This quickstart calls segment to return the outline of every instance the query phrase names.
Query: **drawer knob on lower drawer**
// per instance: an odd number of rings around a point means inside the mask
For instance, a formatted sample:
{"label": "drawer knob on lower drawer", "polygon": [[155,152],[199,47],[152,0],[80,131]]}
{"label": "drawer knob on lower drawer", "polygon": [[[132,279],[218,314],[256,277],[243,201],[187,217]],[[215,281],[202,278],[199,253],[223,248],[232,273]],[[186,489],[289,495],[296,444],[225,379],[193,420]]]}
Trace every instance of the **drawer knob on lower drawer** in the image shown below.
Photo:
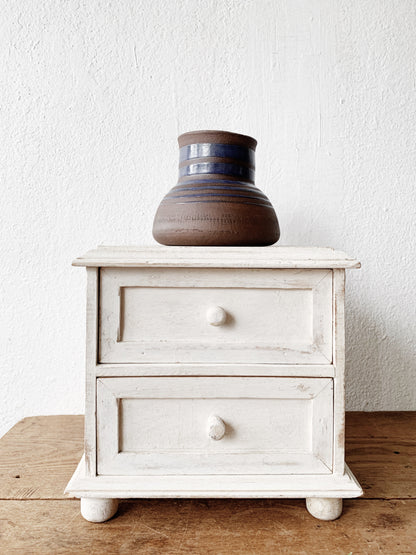
{"label": "drawer knob on lower drawer", "polygon": [[213,415],[208,418],[208,424],[207,428],[209,437],[214,440],[219,440],[223,438],[225,434],[225,425],[222,419],[215,415]]}
{"label": "drawer knob on lower drawer", "polygon": [[220,326],[224,324],[226,320],[227,316],[226,312],[222,307],[218,306],[213,306],[208,308],[206,315],[207,321],[210,325],[215,326]]}

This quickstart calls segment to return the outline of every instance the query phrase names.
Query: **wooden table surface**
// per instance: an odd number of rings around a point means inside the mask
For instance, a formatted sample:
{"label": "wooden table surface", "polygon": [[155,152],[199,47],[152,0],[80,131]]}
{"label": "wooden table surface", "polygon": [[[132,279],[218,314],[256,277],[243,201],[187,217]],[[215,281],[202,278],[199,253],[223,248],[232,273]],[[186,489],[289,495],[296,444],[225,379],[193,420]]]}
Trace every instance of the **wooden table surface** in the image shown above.
{"label": "wooden table surface", "polygon": [[129,500],[121,502],[117,516],[106,523],[98,524],[87,523],[80,515],[78,500],[65,497],[63,491],[82,454],[83,416],[52,416],[27,418],[17,424],[0,440],[0,554],[49,553],[103,554],[114,553],[174,554],[185,553],[199,554],[262,553],[312,554],[416,553],[416,412],[391,412],[387,413],[347,413],[347,462],[365,490],[364,498],[344,501],[344,513],[339,520],[331,522],[317,521],[306,511],[304,500]]}

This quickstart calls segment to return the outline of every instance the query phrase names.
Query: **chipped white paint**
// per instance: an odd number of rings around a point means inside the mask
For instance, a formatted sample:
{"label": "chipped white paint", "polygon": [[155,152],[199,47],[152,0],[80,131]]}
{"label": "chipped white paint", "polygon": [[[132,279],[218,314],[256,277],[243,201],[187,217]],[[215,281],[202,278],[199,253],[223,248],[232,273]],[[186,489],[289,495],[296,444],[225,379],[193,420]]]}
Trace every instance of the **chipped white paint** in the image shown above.
{"label": "chipped white paint", "polygon": [[342,512],[342,505],[343,503],[342,498],[317,498],[306,498],[306,504],[307,508],[311,515],[318,519],[328,521],[338,519]]}
{"label": "chipped white paint", "polygon": [[[332,360],[332,273],[329,269],[291,269],[295,257],[286,256],[285,267],[276,272],[273,268],[262,269],[262,261],[257,262],[258,266],[248,269],[244,266],[257,264],[251,256],[251,250],[246,250],[244,258],[240,253],[242,268],[163,268],[105,267],[100,272],[101,307],[99,327],[100,335],[99,362],[106,363],[184,362],[295,363],[329,364]],[[220,305],[229,315],[222,326],[209,326],[206,320],[207,307]],[[222,255],[221,265],[226,265],[228,258],[226,251]],[[192,255],[186,253],[186,264],[192,265]],[[208,267],[210,249],[206,248]],[[199,255],[195,253],[196,263],[199,264]],[[275,265],[283,264],[279,257]],[[180,258],[176,258],[175,264],[180,264]],[[331,266],[331,260],[327,260],[326,265]],[[270,267],[273,262],[272,256],[269,260]]]}
{"label": "chipped white paint", "polygon": [[103,522],[111,518],[117,512],[118,506],[118,499],[110,498],[105,499],[101,498],[85,497],[81,499],[81,515],[87,520],[91,522],[98,523]]}
{"label": "chipped white paint", "polygon": [[[131,249],[114,248],[92,255],[105,261],[105,267],[93,268],[90,253],[80,259],[88,270],[87,329],[87,382],[85,456],[65,491],[80,498],[101,497],[104,504],[117,497],[211,496],[226,497],[255,496],[306,497],[309,513],[325,520],[337,518],[342,510],[341,498],[359,496],[363,492],[344,462],[344,271],[339,262],[358,268],[358,262],[334,252],[323,270],[316,267],[322,259],[322,249],[271,249],[267,267],[255,256],[257,249],[243,249],[231,260],[223,250],[205,248],[206,267],[202,267],[199,249],[184,249],[172,268],[169,254],[164,268],[163,252],[144,247],[134,251],[135,267]],[[209,322],[224,324],[207,331],[207,305]],[[299,252],[307,252],[300,270]],[[148,477],[147,490],[143,491],[143,477]],[[159,363],[167,363],[161,373]],[[225,476],[230,483],[220,482]]]}
{"label": "chipped white paint", "polygon": [[227,313],[222,307],[218,306],[210,306],[206,312],[206,317],[208,324],[216,327],[225,324],[227,317]]}
{"label": "chipped white paint", "polygon": [[[254,377],[198,377],[116,378],[99,378],[97,384],[97,474],[102,475],[140,475],[263,474],[330,474],[332,469],[333,445],[333,380],[328,378]],[[221,441],[211,441],[206,429],[208,422],[218,439],[224,431],[219,421],[209,422],[211,414],[220,415],[229,431]],[[194,372],[198,374],[197,365]]]}
{"label": "chipped white paint", "polygon": [[275,205],[283,232],[279,244],[327,245],[353,252],[363,262],[363,271],[352,273],[347,286],[347,410],[415,410],[416,395],[414,344],[416,316],[414,298],[414,180],[416,164],[412,142],[416,125],[416,98],[414,65],[416,4],[413,0],[363,2],[346,0],[245,0],[198,1],[90,0],[86,2],[40,0],[36,2],[2,2],[0,29],[1,70],[0,103],[2,107],[0,163],[1,173],[0,264],[1,334],[0,435],[25,415],[83,412],[84,274],[68,267],[74,256],[98,244],[151,244],[152,217],[161,198],[175,184],[177,167],[177,134],[191,129],[222,128],[253,135],[259,142],[256,158],[257,183]]}
{"label": "chipped white paint", "polygon": [[106,246],[102,245],[73,260],[73,266],[112,267],[142,267],[217,268],[309,268],[323,269],[330,268],[358,268],[361,264],[355,259],[350,257],[344,252],[330,248],[306,247],[284,247],[280,246],[258,247],[250,247],[250,259],[247,255],[247,247],[165,247],[160,245],[156,247],[130,246]]}
{"label": "chipped white paint", "polygon": [[298,498],[306,496],[313,496],[327,498],[355,498],[363,493],[346,464],[344,475],[331,474],[290,476],[286,475],[202,475],[183,476],[177,475],[133,476],[98,476],[93,479],[86,477],[84,457],[82,458],[73,476],[68,484],[66,491],[75,497],[118,498],[225,498]]}
{"label": "chipped white paint", "polygon": [[220,440],[225,436],[226,428],[224,422],[221,418],[215,415],[211,415],[208,419],[207,424],[207,433],[209,438],[216,441]]}

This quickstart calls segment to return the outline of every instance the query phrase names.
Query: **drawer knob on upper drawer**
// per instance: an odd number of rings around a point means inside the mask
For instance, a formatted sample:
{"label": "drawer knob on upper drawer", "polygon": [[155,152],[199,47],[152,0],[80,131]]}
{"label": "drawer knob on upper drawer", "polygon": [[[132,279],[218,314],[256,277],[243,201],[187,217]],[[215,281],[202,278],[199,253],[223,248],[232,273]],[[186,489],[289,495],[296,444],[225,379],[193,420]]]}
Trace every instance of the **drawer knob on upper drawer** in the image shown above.
{"label": "drawer knob on upper drawer", "polygon": [[208,419],[208,425],[207,427],[208,431],[208,435],[211,439],[215,440],[219,440],[223,438],[225,434],[225,425],[222,419],[215,415],[211,415]]}
{"label": "drawer knob on upper drawer", "polygon": [[208,308],[206,315],[207,321],[210,325],[215,326],[220,326],[224,324],[226,320],[227,316],[226,311],[222,307],[218,306],[212,306]]}

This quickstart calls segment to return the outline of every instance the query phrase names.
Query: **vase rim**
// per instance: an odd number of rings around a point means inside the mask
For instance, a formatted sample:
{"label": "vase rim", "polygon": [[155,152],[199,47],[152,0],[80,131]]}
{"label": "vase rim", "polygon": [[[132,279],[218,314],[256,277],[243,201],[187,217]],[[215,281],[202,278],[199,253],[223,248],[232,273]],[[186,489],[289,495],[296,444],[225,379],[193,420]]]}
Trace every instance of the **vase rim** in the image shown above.
{"label": "vase rim", "polygon": [[250,136],[232,132],[221,130],[196,130],[183,133],[178,138],[178,142],[180,147],[186,146],[191,144],[200,143],[210,143],[227,144],[243,146],[255,150],[257,143],[256,139]]}

